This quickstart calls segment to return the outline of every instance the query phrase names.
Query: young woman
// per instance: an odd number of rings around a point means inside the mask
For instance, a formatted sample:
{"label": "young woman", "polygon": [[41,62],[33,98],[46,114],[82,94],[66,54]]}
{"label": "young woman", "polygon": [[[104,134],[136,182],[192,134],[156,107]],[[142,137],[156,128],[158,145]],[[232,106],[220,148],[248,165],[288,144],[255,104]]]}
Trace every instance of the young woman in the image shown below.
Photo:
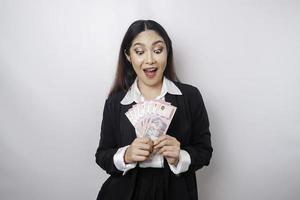
{"label": "young woman", "polygon": [[[197,200],[197,187],[195,171],[209,164],[212,155],[211,136],[209,129],[209,121],[202,97],[199,91],[196,87],[179,82],[174,70],[172,44],[168,35],[162,26],[153,20],[138,20],[131,24],[125,35],[120,48],[118,66],[114,83],[109,95],[105,101],[99,146],[95,155],[97,164],[110,175],[102,186],[97,198],[103,200],[168,200]],[[168,128],[167,133],[153,140],[148,137],[137,137],[134,127],[125,114],[134,105],[149,100],[155,100],[168,102],[177,109]]]}

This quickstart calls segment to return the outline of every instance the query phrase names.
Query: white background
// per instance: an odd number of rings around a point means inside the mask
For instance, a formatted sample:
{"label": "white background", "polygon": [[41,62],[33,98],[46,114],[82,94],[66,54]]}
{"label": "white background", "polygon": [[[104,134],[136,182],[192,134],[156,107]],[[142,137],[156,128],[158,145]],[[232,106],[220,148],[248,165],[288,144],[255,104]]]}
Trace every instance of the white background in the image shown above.
{"label": "white background", "polygon": [[214,151],[210,166],[197,171],[199,199],[206,200],[300,200],[300,89],[300,2],[296,0],[252,0],[176,1],[172,0],[148,1],[45,0],[0,0],[0,200],[64,200],[68,199],[79,200],[95,199],[102,184],[108,175],[96,165],[94,155],[98,145],[103,106],[114,76],[120,44],[123,36],[129,25],[136,19],[153,19],[159,22],[167,31],[172,38],[176,68],[181,81],[198,87],[202,93],[211,123],[212,140]]}

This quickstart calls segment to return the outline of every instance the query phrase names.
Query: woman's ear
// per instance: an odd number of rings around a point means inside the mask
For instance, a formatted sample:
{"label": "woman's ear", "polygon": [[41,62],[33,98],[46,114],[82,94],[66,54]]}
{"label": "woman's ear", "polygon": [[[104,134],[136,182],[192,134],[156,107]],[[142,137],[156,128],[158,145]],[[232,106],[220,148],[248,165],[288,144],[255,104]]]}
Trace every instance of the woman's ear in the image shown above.
{"label": "woman's ear", "polygon": [[128,61],[131,62],[130,56],[126,53],[126,49],[125,48],[124,53]]}

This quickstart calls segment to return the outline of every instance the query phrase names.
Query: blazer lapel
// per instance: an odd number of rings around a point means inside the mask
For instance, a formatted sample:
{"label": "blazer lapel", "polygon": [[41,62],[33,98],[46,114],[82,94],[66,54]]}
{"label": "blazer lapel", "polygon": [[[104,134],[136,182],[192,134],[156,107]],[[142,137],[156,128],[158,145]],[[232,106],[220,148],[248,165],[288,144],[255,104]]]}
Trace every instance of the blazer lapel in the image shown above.
{"label": "blazer lapel", "polygon": [[165,101],[168,102],[170,102],[172,105],[177,107],[176,95],[172,95],[168,93],[166,93],[165,97]]}
{"label": "blazer lapel", "polygon": [[121,109],[120,110],[120,126],[121,140],[121,144],[124,146],[131,144],[132,142],[136,137],[135,129],[134,127],[129,120],[125,114],[135,103],[133,103],[129,105],[122,105],[120,104]]}
{"label": "blazer lapel", "polygon": [[174,134],[176,130],[175,131],[176,127],[180,124],[180,110],[178,106],[179,104],[178,99],[178,95],[174,95],[167,93],[165,96],[165,101],[171,103],[171,105],[176,106],[174,107],[178,107],[177,108],[174,115],[172,120],[170,124],[168,129],[167,134],[173,136],[173,137],[175,136]]}

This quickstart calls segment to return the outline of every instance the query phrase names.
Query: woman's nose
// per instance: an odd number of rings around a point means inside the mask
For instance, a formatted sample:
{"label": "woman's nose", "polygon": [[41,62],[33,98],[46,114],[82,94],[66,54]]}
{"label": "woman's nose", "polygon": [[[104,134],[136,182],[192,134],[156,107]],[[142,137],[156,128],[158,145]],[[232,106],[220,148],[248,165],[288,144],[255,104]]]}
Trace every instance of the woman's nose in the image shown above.
{"label": "woman's nose", "polygon": [[151,51],[150,50],[147,54],[146,59],[146,63],[148,64],[152,64],[154,62],[153,55]]}

